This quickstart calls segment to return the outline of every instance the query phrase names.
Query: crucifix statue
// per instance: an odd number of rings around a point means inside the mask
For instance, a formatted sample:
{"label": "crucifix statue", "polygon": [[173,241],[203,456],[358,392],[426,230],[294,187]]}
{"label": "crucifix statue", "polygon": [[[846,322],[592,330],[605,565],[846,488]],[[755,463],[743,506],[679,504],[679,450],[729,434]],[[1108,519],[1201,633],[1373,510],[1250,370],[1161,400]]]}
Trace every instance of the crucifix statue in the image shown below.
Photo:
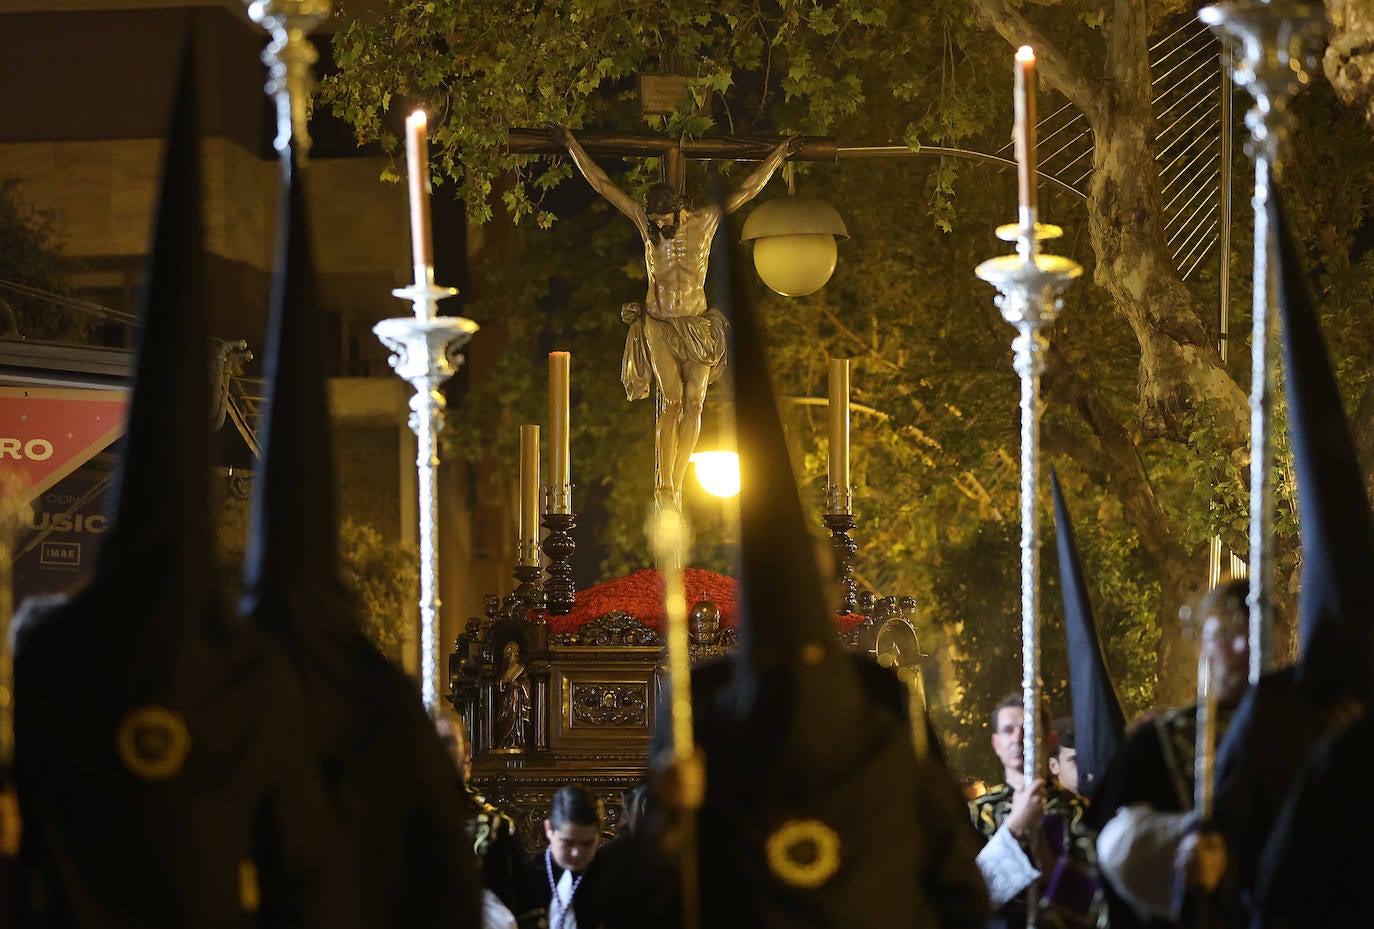
{"label": "crucifix statue", "polygon": [[704,289],[712,239],[723,215],[734,212],[757,196],[777,169],[795,149],[800,140],[788,139],[777,145],[722,205],[712,204],[699,208],[669,184],[652,185],[641,202],[617,187],[566,128],[555,128],[556,140],[566,148],[585,179],[595,191],[633,221],[643,238],[648,287],[645,304],[625,303],[621,315],[630,326],[622,363],[622,380],[629,401],[647,398],[651,370],[663,398],[663,410],[655,426],[659,466],[655,496],[660,505],[678,506],[690,458],[696,445],[707,388],[723,373],[726,352],[725,319],[718,309],[708,305]]}

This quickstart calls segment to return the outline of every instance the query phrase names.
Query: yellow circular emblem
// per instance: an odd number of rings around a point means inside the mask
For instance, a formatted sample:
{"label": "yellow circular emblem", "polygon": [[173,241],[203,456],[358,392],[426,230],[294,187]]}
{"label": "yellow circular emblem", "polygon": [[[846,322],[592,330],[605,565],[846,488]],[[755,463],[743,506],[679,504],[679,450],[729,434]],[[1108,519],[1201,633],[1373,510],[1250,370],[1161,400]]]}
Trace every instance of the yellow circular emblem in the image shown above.
{"label": "yellow circular emblem", "polygon": [[779,878],[790,885],[807,889],[814,889],[824,884],[838,871],[840,864],[840,838],[834,830],[819,820],[789,820],[776,829],[767,840],[766,853],[770,870]]}
{"label": "yellow circular emblem", "polygon": [[130,712],[120,721],[116,736],[117,751],[123,764],[137,776],[150,781],[164,780],[175,775],[181,770],[190,747],[190,737],[185,723],[177,713],[159,705],[146,705]]}

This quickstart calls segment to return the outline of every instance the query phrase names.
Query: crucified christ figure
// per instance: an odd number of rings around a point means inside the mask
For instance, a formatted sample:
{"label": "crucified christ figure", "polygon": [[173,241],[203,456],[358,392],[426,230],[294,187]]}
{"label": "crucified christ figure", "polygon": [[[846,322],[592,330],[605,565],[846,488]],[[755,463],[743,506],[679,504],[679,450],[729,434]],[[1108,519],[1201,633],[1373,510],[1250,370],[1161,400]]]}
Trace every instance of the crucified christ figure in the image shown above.
{"label": "crucified christ figure", "polygon": [[757,196],[797,143],[790,139],[778,145],[721,205],[713,204],[699,209],[667,183],[651,185],[642,202],[636,200],[615,185],[566,128],[553,131],[591,187],[635,223],[643,239],[648,286],[645,304],[626,303],[621,316],[630,325],[622,366],[622,380],[629,401],[641,399],[649,395],[649,371],[656,380],[665,405],[656,427],[659,474],[655,495],[658,502],[679,505],[689,460],[696,446],[707,388],[723,373],[726,347],[724,317],[717,308],[708,305],[704,289],[712,239],[724,213],[733,213]]}

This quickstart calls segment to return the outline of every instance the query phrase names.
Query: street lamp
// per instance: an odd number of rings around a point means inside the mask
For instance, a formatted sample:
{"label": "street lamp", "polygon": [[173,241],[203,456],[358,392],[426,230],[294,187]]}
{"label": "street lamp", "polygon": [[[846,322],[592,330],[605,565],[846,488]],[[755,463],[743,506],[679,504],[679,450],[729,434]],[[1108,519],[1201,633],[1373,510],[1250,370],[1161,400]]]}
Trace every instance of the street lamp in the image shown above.
{"label": "street lamp", "polygon": [[733,451],[714,450],[694,453],[689,460],[695,467],[696,477],[703,490],[714,497],[727,498],[737,496],[740,491],[740,466],[738,454]]}
{"label": "street lamp", "polygon": [[833,206],[816,198],[796,194],[792,164],[787,164],[788,195],[762,203],[751,212],[742,227],[741,242],[754,241],[754,263],[759,276],[770,289],[783,296],[794,297],[808,295],[817,291],[827,283],[833,273],[837,258],[836,238],[848,238],[848,233],[843,220]]}

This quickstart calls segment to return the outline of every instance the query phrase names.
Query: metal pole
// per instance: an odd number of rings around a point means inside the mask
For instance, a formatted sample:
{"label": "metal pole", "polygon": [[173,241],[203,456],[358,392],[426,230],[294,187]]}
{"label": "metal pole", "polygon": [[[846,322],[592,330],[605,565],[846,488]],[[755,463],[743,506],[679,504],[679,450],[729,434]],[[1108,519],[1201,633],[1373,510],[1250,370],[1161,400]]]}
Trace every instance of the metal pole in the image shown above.
{"label": "metal pole", "polygon": [[266,93],[275,100],[277,109],[277,135],[274,139],[274,147],[283,157],[287,156],[294,139],[297,163],[306,164],[311,143],[307,128],[308,111],[307,105],[315,84],[312,70],[319,54],[307,37],[309,33],[331,15],[331,0],[245,0],[248,16],[271,34],[272,40],[262,54],[262,61],[270,68]]}
{"label": "metal pole", "polygon": [[429,267],[427,275],[410,286],[392,291],[397,297],[413,300],[417,316],[381,320],[372,330],[392,352],[389,361],[396,373],[411,384],[415,392],[410,401],[409,424],[418,439],[417,467],[419,482],[420,608],[420,664],[422,700],[430,711],[439,705],[439,681],[443,659],[440,648],[439,621],[437,521],[438,517],[437,471],[439,463],[438,437],[447,405],[440,388],[463,362],[459,352],[479,327],[467,318],[433,316],[436,300],[456,294],[454,289],[434,286],[433,269]]}
{"label": "metal pole", "polygon": [[[1021,380],[1021,579],[1022,627],[1023,775],[1027,783],[1037,779],[1040,768],[1040,644],[1038,511],[1040,384],[1048,342],[1043,330],[1053,323],[1062,307],[1062,290],[1081,273],[1081,267],[1070,259],[1040,254],[1038,241],[1059,236],[1059,228],[1037,223],[1035,208],[1021,207],[1021,223],[1000,227],[998,237],[1016,242],[1018,253],[984,261],[975,269],[978,276],[996,287],[1000,294],[995,300],[1005,319],[1017,328],[1018,336],[1013,340],[1014,368]],[[1038,903],[1035,885],[1027,893],[1027,926],[1035,927]]]}
{"label": "metal pole", "polygon": [[1040,636],[1038,523],[1040,384],[1048,341],[1043,331],[1056,320],[1062,305],[1062,292],[1083,270],[1071,259],[1039,253],[1038,241],[1059,235],[1058,228],[1034,223],[1030,229],[1018,224],[997,230],[1000,237],[1017,241],[1019,253],[986,260],[975,269],[978,276],[1000,290],[996,302],[1006,320],[1017,328],[1018,335],[1013,341],[1014,369],[1020,378],[1021,456],[1021,577],[1024,733],[1024,776],[1033,781],[1039,769]]}
{"label": "metal pole", "polygon": [[1277,348],[1274,335],[1278,296],[1274,288],[1277,248],[1277,205],[1272,188],[1294,121],[1288,105],[1293,95],[1310,79],[1309,72],[1317,65],[1314,49],[1328,28],[1323,8],[1284,0],[1241,0],[1202,8],[1197,17],[1232,47],[1230,65],[1235,83],[1245,88],[1256,100],[1244,119],[1251,136],[1246,149],[1255,160],[1256,172],[1253,205],[1255,217],[1253,291],[1249,561],[1249,592],[1247,598],[1250,622],[1250,681],[1254,684],[1271,664],[1273,648],[1272,582],[1273,478],[1272,412]]}

